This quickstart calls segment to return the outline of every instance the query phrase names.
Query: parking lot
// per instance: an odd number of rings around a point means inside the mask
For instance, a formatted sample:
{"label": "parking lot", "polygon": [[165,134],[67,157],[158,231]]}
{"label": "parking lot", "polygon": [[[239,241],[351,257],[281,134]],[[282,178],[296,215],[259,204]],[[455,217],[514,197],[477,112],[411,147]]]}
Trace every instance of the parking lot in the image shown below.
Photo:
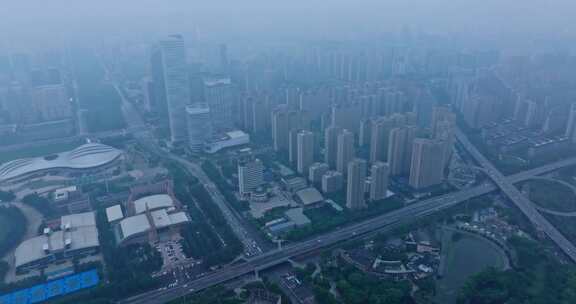
{"label": "parking lot", "polygon": [[185,255],[183,251],[182,246],[179,241],[173,239],[169,239],[171,240],[162,241],[155,245],[155,248],[161,253],[163,261],[163,269],[170,269],[177,265],[181,264],[188,260]]}

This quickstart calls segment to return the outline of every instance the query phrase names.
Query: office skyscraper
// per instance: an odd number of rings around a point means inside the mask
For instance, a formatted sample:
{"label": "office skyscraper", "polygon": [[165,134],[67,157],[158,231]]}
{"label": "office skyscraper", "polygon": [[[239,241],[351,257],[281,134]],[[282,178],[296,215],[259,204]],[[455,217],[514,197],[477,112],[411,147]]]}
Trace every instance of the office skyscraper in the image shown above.
{"label": "office skyscraper", "polygon": [[329,168],[327,164],[323,163],[313,163],[309,168],[309,173],[308,178],[310,182],[318,184],[322,182],[322,178],[325,173],[328,172]]}
{"label": "office skyscraper", "polygon": [[370,201],[375,201],[380,200],[386,198],[388,188],[389,178],[389,174],[390,168],[386,163],[380,162],[375,162],[371,167],[371,174],[370,197]]}
{"label": "office skyscraper", "polygon": [[272,130],[273,147],[276,152],[280,152],[284,150],[288,149],[289,143],[289,139],[288,130],[289,132],[288,112],[285,106],[280,106],[273,110],[271,120]]}
{"label": "office skyscraper", "polygon": [[300,103],[300,89],[296,87],[285,88],[284,93],[285,99],[285,103],[290,109],[295,110],[299,109]]}
{"label": "office skyscraper", "polygon": [[502,113],[502,101],[501,99],[491,95],[475,93],[473,92],[468,98],[464,100],[461,109],[462,117],[469,127],[474,128],[480,128],[498,119]]}
{"label": "office skyscraper", "polygon": [[263,184],[264,180],[263,177],[264,167],[262,162],[258,159],[240,162],[238,166],[238,172],[239,190],[241,195],[246,195],[250,193]]}
{"label": "office skyscraper", "polygon": [[389,134],[392,128],[394,127],[394,123],[392,119],[388,117],[383,117],[373,120],[372,125],[371,137],[370,150],[370,160],[372,163],[380,161],[385,161],[387,158],[387,152],[389,140]]}
{"label": "office skyscraper", "polygon": [[439,137],[442,132],[445,131],[445,126],[441,126],[448,124],[455,127],[456,125],[456,116],[449,107],[445,106],[437,106],[432,108],[432,114],[431,129],[433,137],[435,138]]}
{"label": "office skyscraper", "polygon": [[409,184],[416,189],[421,189],[442,183],[444,176],[443,172],[444,168],[443,161],[444,146],[442,142],[428,139],[415,139],[413,145],[412,158],[410,171]]}
{"label": "office skyscraper", "polygon": [[165,92],[167,104],[170,133],[172,142],[183,142],[187,140],[186,116],[185,106],[190,102],[190,85],[188,79],[188,74],[186,58],[186,51],[183,38],[179,35],[172,35],[160,42],[160,47],[165,87]]}
{"label": "office skyscraper", "polygon": [[33,111],[30,110],[32,107],[30,98],[28,98],[28,90],[29,89],[15,82],[5,88],[0,88],[0,107],[6,120],[12,123],[24,124],[27,123],[37,123],[37,114]]}
{"label": "office skyscraper", "polygon": [[365,119],[360,121],[359,134],[359,146],[362,147],[367,146],[370,144],[371,140],[371,135],[372,125],[373,121],[370,119]]}
{"label": "office skyscraper", "polygon": [[11,60],[12,72],[12,76],[13,80],[17,81],[21,85],[28,85],[30,81],[31,61],[30,54],[24,53],[17,53],[12,55]]}
{"label": "office skyscraper", "polygon": [[412,146],[416,131],[416,127],[398,127],[400,128],[395,128],[390,131],[388,153],[388,161],[390,168],[390,175],[404,175],[409,173],[412,154]]}
{"label": "office skyscraper", "polygon": [[395,114],[392,116],[403,116],[404,125],[411,126],[416,126],[418,122],[417,118],[417,114],[414,112],[407,112],[403,114]]}
{"label": "office skyscraper", "polygon": [[386,116],[391,115],[395,113],[401,113],[405,111],[406,105],[406,98],[405,94],[399,91],[391,89],[381,93],[382,94],[380,98],[383,98],[382,103],[383,101],[384,113]]}
{"label": "office skyscraper", "polygon": [[148,93],[148,110],[152,113],[156,114],[164,125],[168,125],[168,107],[166,99],[166,92],[163,60],[162,57],[162,51],[159,44],[155,44],[150,51],[150,60],[149,71],[151,78]]}
{"label": "office skyscraper", "polygon": [[546,110],[544,103],[538,103],[529,99],[527,102],[527,109],[526,118],[524,123],[526,127],[533,128],[538,127],[542,125],[545,119]]}
{"label": "office skyscraper", "polygon": [[240,97],[239,106],[236,117],[238,124],[243,128],[250,132],[254,131],[252,121],[253,123],[253,104],[255,101],[255,97],[250,95]]}
{"label": "office skyscraper", "polygon": [[186,108],[186,114],[188,130],[188,144],[191,151],[197,153],[202,152],[206,141],[211,137],[212,131],[210,116],[210,110],[206,104],[198,103],[196,104],[188,105]]}
{"label": "office skyscraper", "polygon": [[327,171],[322,177],[322,191],[325,193],[331,193],[336,192],[342,189],[343,183],[343,175],[337,171]]}
{"label": "office skyscraper", "polygon": [[297,129],[291,129],[289,132],[289,142],[288,157],[290,164],[294,165],[297,164],[298,158],[298,134],[303,130]]}
{"label": "office skyscraper", "polygon": [[431,92],[430,88],[418,88],[415,93],[413,99],[413,110],[417,116],[417,122],[419,127],[424,128],[429,127],[432,123],[434,110],[434,106],[436,102],[436,99]]}
{"label": "office skyscraper", "polygon": [[329,92],[327,88],[319,88],[315,89],[311,89],[304,91],[300,93],[300,99],[299,106],[300,110],[304,111],[309,112],[312,119],[315,120],[319,119],[323,114],[330,112],[330,99],[328,94]]}
{"label": "office skyscraper", "polygon": [[299,112],[291,110],[285,105],[279,105],[272,113],[272,131],[273,147],[276,152],[288,152],[289,146],[289,134],[290,130],[295,129],[300,129],[302,124],[299,116]]}
{"label": "office skyscraper", "polygon": [[303,131],[299,132],[297,136],[298,152],[297,171],[301,174],[307,174],[309,167],[313,164],[314,160],[314,135],[311,131]]}
{"label": "office skyscraper", "polygon": [[230,77],[212,77],[203,79],[204,88],[203,89],[205,101],[210,107],[212,123],[219,129],[227,129],[233,126],[234,119],[233,108],[236,98],[236,91]]}
{"label": "office skyscraper", "polygon": [[338,134],[342,131],[341,128],[334,126],[330,126],[325,129],[324,138],[324,161],[328,164],[331,169],[336,169],[337,153],[337,144]]}
{"label": "office skyscraper", "polygon": [[337,138],[337,171],[345,175],[347,174],[348,163],[355,157],[354,137],[353,133],[345,129],[340,132]]}
{"label": "office skyscraper", "polygon": [[355,210],[356,209],[361,209],[366,207],[364,195],[365,190],[366,170],[367,165],[365,160],[359,159],[354,159],[348,163],[348,167],[347,194],[346,204],[347,208]]}
{"label": "office skyscraper", "polygon": [[441,141],[443,145],[443,166],[447,166],[450,161],[452,155],[453,147],[455,142],[456,120],[456,115],[448,107],[442,106],[433,108],[432,123],[432,138],[436,140]]}
{"label": "office skyscraper", "polygon": [[360,126],[359,122],[361,118],[361,108],[359,103],[355,102],[356,103],[351,103],[333,106],[331,110],[332,125],[340,127],[348,130],[353,133],[357,133]]}
{"label": "office skyscraper", "polygon": [[516,122],[520,124],[524,124],[526,120],[528,112],[528,108],[529,104],[527,99],[523,98],[521,95],[517,95],[517,98],[516,98],[514,110],[513,117]]}
{"label": "office skyscraper", "polygon": [[252,103],[252,128],[251,128],[256,135],[261,135],[265,134],[268,127],[270,123],[269,107],[267,102],[259,100]]}
{"label": "office skyscraper", "polygon": [[31,101],[32,109],[28,109],[28,111],[32,111],[35,115],[38,121],[36,122],[47,121],[53,121],[57,120],[68,119],[73,116],[72,109],[72,104],[69,100],[68,94],[65,86],[61,84],[57,84],[55,85],[44,85],[35,87],[31,91]]}
{"label": "office skyscraper", "polygon": [[547,111],[546,116],[541,131],[546,134],[556,133],[560,131],[564,131],[569,117],[569,115],[566,115],[567,111],[566,112],[566,107],[562,106],[551,106],[549,110]]}
{"label": "office skyscraper", "polygon": [[220,71],[223,73],[227,73],[229,72],[229,68],[228,49],[226,44],[221,44],[219,47],[219,59]]}

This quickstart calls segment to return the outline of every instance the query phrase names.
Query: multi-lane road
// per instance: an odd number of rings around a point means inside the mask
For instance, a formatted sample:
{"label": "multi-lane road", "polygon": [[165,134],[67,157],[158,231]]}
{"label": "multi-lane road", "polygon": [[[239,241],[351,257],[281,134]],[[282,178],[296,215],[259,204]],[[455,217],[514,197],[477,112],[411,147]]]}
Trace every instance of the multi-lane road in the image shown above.
{"label": "multi-lane road", "polygon": [[141,133],[137,135],[138,141],[150,151],[164,158],[168,158],[181,164],[189,173],[198,178],[199,182],[203,185],[214,202],[220,210],[234,233],[242,243],[244,247],[244,256],[249,257],[254,256],[262,253],[262,245],[249,232],[241,221],[240,216],[233,211],[226,201],[224,197],[217,187],[210,179],[198,164],[192,162],[184,158],[170,153],[159,148],[150,137],[146,137],[146,133]]}
{"label": "multi-lane road", "polygon": [[[488,176],[496,185],[486,183],[476,187],[415,203],[406,207],[365,221],[347,226],[315,238],[263,253],[240,222],[237,216],[230,208],[222,195],[214,184],[197,164],[165,152],[152,143],[153,141],[149,132],[137,132],[137,136],[141,142],[148,143],[157,151],[181,163],[202,182],[230,224],[232,229],[243,243],[250,257],[246,262],[215,271],[200,278],[194,279],[169,289],[165,287],[120,301],[125,304],[152,303],[165,303],[178,298],[239,277],[283,263],[292,258],[308,253],[377,231],[389,231],[399,226],[457,205],[470,199],[500,189],[527,217],[535,226],[557,244],[572,260],[576,262],[576,248],[534,208],[531,202],[520,193],[514,184],[563,167],[576,164],[576,157],[505,177],[471,144],[463,133],[457,132],[459,142],[484,170]],[[124,97],[121,90],[117,90],[123,98],[123,111],[132,127],[141,129],[144,124],[131,104]]]}
{"label": "multi-lane road", "polygon": [[[498,189],[494,184],[486,183],[479,186],[415,203],[406,207],[365,221],[347,226],[307,241],[290,245],[283,248],[264,253],[251,259],[244,263],[228,267],[211,273],[203,277],[182,283],[178,286],[170,289],[163,289],[147,292],[120,302],[126,304],[165,303],[183,296],[248,274],[274,266],[296,257],[348,240],[363,236],[376,231],[389,231],[394,228],[457,205],[468,200],[494,191]],[[565,166],[576,165],[576,157],[509,176],[504,178],[507,183],[512,184],[527,180],[534,176],[546,173]]]}
{"label": "multi-lane road", "polygon": [[277,249],[249,259],[244,263],[227,267],[221,270],[213,272],[203,277],[189,282],[185,282],[174,288],[157,290],[149,292],[121,301],[121,303],[131,304],[142,303],[165,303],[183,296],[187,294],[196,292],[250,273],[268,268],[285,262],[292,258],[308,253],[354,238],[359,237],[374,231],[388,231],[409,222],[451,207],[461,202],[497,189],[489,184],[467,190],[423,201],[389,213],[355,224],[338,229],[332,232],[306,241],[287,246],[281,249]]}
{"label": "multi-lane road", "polygon": [[498,171],[492,163],[483,155],[475,147],[468,139],[463,132],[459,130],[456,132],[458,140],[464,148],[476,161],[480,166],[484,168],[487,175],[498,187],[516,206],[530,221],[536,228],[539,231],[547,235],[572,261],[576,262],[576,247],[553,226],[543,215],[538,212],[537,208],[514,186],[513,182],[509,181],[502,173]]}
{"label": "multi-lane road", "polygon": [[137,139],[145,148],[162,157],[171,159],[183,165],[186,170],[197,178],[205,188],[224,216],[231,229],[242,243],[245,249],[244,255],[248,257],[260,254],[262,253],[261,244],[257,243],[240,221],[239,217],[226,202],[216,185],[212,182],[199,165],[177,155],[172,154],[159,148],[138,111],[125,95],[118,82],[114,80],[106,65],[102,61],[102,65],[107,73],[107,77],[117,92],[121,99],[122,103],[121,109],[126,122],[130,128],[138,131],[133,133]]}
{"label": "multi-lane road", "polygon": [[180,163],[193,175],[198,178],[198,179],[208,192],[224,216],[228,224],[244,246],[244,254],[246,257],[250,257],[261,254],[263,252],[260,245],[244,226],[239,217],[231,208],[226,201],[224,197],[215,184],[210,179],[198,164],[189,161],[184,158],[172,154],[168,154],[165,156]]}

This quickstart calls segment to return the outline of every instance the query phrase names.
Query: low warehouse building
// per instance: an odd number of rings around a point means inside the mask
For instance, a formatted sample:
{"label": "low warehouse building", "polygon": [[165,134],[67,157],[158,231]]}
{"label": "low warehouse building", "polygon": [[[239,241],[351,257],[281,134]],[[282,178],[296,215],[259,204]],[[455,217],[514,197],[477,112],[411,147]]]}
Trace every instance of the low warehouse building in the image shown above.
{"label": "low warehouse building", "polygon": [[52,263],[97,253],[100,245],[99,243],[98,232],[95,221],[95,215],[92,211],[85,213],[69,215],[61,217],[61,229],[56,231],[51,231],[49,228],[45,229],[44,234],[24,241],[15,249],[15,265],[18,272],[42,268]]}

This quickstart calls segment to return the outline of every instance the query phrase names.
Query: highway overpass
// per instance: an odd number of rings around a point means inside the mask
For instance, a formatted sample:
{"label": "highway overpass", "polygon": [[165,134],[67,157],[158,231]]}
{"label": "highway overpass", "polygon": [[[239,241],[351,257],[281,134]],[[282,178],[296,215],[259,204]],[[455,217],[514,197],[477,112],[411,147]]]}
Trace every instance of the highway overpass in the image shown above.
{"label": "highway overpass", "polygon": [[[457,139],[468,153],[473,157],[480,166],[484,168],[487,175],[498,187],[516,206],[530,221],[536,228],[539,231],[545,234],[574,262],[576,262],[576,247],[563,235],[541,214],[540,214],[531,201],[524,196],[514,185],[514,183],[509,180],[499,171],[495,167],[484,155],[482,155],[461,130],[457,130]],[[535,169],[533,172],[540,172]]]}
{"label": "highway overpass", "polygon": [[[374,232],[388,232],[398,227],[438,212],[455,206],[472,198],[484,195],[499,189],[492,184],[484,184],[471,188],[418,202],[401,209],[341,228],[306,241],[290,245],[283,248],[271,251],[250,259],[246,262],[213,272],[205,276],[182,284],[172,289],[154,290],[120,301],[125,304],[165,303],[170,301],[234,279],[239,277],[283,263],[288,260],[324,248]],[[543,174],[567,166],[576,165],[576,157],[575,157],[533,169],[515,174],[505,178],[510,184],[521,182],[529,179],[534,176]]]}

